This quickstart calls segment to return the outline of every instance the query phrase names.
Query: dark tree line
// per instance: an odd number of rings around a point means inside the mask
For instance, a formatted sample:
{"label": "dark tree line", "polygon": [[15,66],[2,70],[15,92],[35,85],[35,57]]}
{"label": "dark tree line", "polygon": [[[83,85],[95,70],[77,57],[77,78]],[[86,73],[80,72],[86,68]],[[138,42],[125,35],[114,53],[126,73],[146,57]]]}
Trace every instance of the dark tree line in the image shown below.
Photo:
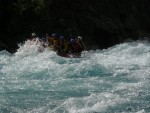
{"label": "dark tree line", "polygon": [[103,49],[125,41],[129,39],[136,40],[145,37],[149,37],[150,29],[150,9],[149,4],[150,6],[150,1],[148,0],[89,0],[0,0],[0,24],[1,28],[0,35],[0,50],[6,49],[12,52],[16,50],[17,44],[25,40],[29,37],[32,32],[35,32],[39,34],[52,33],[54,32],[63,35],[70,36],[74,36],[81,35],[84,37],[84,41],[88,49],[98,48]]}

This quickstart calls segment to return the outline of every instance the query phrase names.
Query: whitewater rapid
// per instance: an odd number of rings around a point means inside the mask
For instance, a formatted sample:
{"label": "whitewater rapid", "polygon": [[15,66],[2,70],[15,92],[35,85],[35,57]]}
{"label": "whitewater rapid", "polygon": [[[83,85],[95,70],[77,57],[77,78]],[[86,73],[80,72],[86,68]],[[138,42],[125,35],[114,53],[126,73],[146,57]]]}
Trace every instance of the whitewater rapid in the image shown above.
{"label": "whitewater rapid", "polygon": [[0,113],[119,113],[146,113],[150,112],[150,44],[147,42],[129,42],[117,45],[107,49],[102,50],[90,51],[84,51],[81,58],[66,58],[58,56],[55,52],[52,51],[47,48],[42,52],[38,52],[40,45],[33,44],[29,41],[24,42],[26,43],[20,45],[18,50],[16,53],[12,54],[4,50],[0,52]]}

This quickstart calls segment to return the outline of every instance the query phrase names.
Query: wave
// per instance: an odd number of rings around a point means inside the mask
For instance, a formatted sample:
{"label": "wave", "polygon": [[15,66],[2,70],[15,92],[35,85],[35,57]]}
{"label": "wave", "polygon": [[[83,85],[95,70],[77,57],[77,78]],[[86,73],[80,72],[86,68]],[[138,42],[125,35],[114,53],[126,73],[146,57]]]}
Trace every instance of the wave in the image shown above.
{"label": "wave", "polygon": [[40,113],[60,113],[64,112],[69,113],[92,113],[115,112],[134,112],[141,113],[150,112],[150,96],[149,98],[150,90],[150,47],[149,43],[145,42],[129,42],[117,45],[107,49],[102,50],[90,51],[84,51],[81,58],[66,58],[58,56],[56,53],[46,48],[41,52],[39,52],[40,44],[36,44],[29,40],[28,40],[23,44],[21,44],[17,52],[12,54],[6,51],[0,51],[0,96],[0,112],[29,113],[39,112]]}

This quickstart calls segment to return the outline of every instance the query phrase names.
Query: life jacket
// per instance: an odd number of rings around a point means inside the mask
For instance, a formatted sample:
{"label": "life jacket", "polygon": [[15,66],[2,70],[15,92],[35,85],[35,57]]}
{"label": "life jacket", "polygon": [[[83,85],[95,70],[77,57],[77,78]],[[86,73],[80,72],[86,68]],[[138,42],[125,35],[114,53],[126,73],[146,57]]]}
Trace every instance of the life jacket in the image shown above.
{"label": "life jacket", "polygon": [[55,40],[51,37],[48,37],[48,44],[49,46],[53,45],[54,41]]}
{"label": "life jacket", "polygon": [[76,41],[74,47],[74,51],[75,53],[79,53],[82,52],[83,48],[81,44],[79,43],[81,42]]}
{"label": "life jacket", "polygon": [[59,40],[58,39],[54,39],[53,44],[53,48],[56,52],[58,50],[59,46]]}
{"label": "life jacket", "polygon": [[74,44],[73,43],[69,43],[68,46],[68,51],[70,54],[74,53]]}
{"label": "life jacket", "polygon": [[66,40],[65,40],[59,43],[59,52],[67,53],[68,51],[68,44]]}

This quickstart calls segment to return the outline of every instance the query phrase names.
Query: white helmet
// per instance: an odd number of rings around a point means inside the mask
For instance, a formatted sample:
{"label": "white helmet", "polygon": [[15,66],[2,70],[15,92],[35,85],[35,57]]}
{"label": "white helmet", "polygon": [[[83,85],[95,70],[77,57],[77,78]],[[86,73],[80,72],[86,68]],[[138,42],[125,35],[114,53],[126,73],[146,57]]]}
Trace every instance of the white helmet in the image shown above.
{"label": "white helmet", "polygon": [[32,36],[36,36],[36,34],[34,33],[32,33]]}
{"label": "white helmet", "polygon": [[82,40],[82,37],[80,36],[78,36],[78,39]]}

